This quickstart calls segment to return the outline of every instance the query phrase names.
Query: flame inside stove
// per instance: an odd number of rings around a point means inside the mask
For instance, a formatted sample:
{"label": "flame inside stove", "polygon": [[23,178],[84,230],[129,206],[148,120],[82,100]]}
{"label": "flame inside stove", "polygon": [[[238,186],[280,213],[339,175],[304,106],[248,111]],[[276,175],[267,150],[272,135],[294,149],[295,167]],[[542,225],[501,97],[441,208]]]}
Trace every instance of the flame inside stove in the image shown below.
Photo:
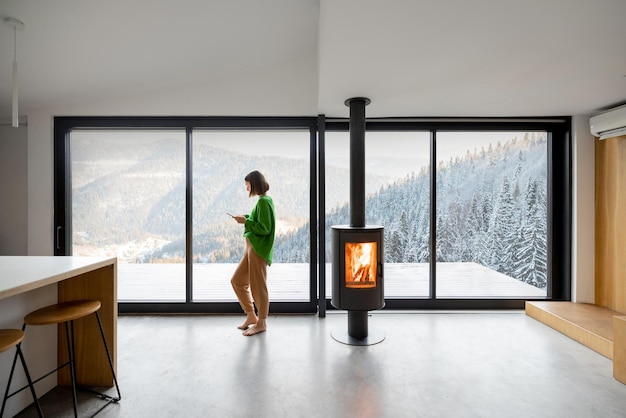
{"label": "flame inside stove", "polygon": [[345,279],[346,287],[351,288],[372,288],[376,287],[377,246],[377,242],[357,242],[359,243],[347,242],[345,248],[345,262],[346,272]]}

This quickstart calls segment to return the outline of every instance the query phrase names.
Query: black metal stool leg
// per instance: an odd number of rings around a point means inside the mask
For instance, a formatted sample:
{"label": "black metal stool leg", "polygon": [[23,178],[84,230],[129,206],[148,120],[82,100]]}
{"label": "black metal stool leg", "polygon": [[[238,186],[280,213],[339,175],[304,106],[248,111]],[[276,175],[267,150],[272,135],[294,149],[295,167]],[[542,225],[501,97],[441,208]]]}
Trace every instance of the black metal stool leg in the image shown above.
{"label": "black metal stool leg", "polygon": [[71,324],[65,323],[67,345],[68,353],[71,378],[72,390],[73,401],[74,413],[75,418],[78,418],[77,394],[76,390],[75,369],[74,337],[73,332],[73,321],[70,321]]}
{"label": "black metal stool leg", "polygon": [[122,395],[120,392],[120,388],[117,382],[117,376],[115,376],[115,369],[113,366],[113,360],[109,351],[109,346],[107,343],[106,337],[104,335],[104,330],[102,327],[102,321],[100,320],[100,316],[96,310],[96,318],[98,321],[98,328],[100,328],[100,334],[102,337],[102,344],[104,344],[104,349],[107,353],[107,357],[109,360],[109,366],[111,369],[111,374],[113,377],[113,382],[115,382],[115,388],[117,391],[117,398],[111,398],[116,402],[122,400]]}
{"label": "black metal stool leg", "polygon": [[110,397],[112,401],[117,402],[121,400],[121,395],[113,364],[112,358],[109,351],[102,324],[97,310],[95,313],[99,328],[103,343],[107,356],[117,393],[117,398]]}
{"label": "black metal stool leg", "polygon": [[[4,416],[5,409],[7,400],[11,397],[22,391],[28,387],[30,390],[39,417],[43,418],[43,413],[34,388],[34,383],[31,378],[21,347],[21,342],[16,345],[16,351],[9,376],[5,393],[0,411],[0,418]],[[12,393],[10,393],[10,389],[18,358],[19,356],[28,384]],[[27,324],[23,324],[22,331],[24,332]]]}
{"label": "black metal stool leg", "polygon": [[121,400],[122,396],[120,392],[120,388],[117,382],[117,377],[115,374],[115,369],[113,366],[113,360],[111,357],[111,353],[109,349],[102,325],[102,321],[100,320],[100,316],[96,310],[96,319],[98,322],[98,327],[100,330],[100,334],[102,337],[102,343],[107,354],[107,358],[109,361],[109,366],[111,369],[111,374],[113,377],[113,381],[115,384],[115,389],[117,392],[117,397],[113,397],[105,394],[99,394],[103,397],[113,402],[117,402]]}
{"label": "black metal stool leg", "polygon": [[[34,384],[32,380],[25,361],[21,348],[21,343],[17,345],[17,349],[24,371],[34,402],[36,408],[39,416],[41,418],[44,416],[34,388]],[[2,414],[0,414],[0,417],[2,417]]]}
{"label": "black metal stool leg", "polygon": [[107,357],[114,382],[117,393],[117,397],[111,396],[86,387],[82,387],[81,389],[89,392],[100,397],[102,400],[107,401],[96,412],[92,414],[90,418],[94,417],[107,407],[110,403],[116,403],[121,400],[121,395],[111,356],[106,339],[100,317],[97,311],[93,313],[95,313],[99,328],[102,339],[103,344]]}
{"label": "black metal stool leg", "polygon": [[0,418],[4,415],[4,411],[6,404],[6,402],[10,396],[9,395],[10,386],[11,384],[18,356],[17,350],[16,352],[14,358],[7,385],[5,393],[3,400],[2,407],[0,411]]}

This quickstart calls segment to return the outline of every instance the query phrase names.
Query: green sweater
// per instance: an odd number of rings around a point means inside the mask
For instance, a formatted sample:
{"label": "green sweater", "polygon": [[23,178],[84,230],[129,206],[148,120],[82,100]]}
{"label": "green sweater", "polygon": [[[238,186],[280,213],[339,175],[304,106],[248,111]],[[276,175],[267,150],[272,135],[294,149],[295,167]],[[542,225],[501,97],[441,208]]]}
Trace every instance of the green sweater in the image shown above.
{"label": "green sweater", "polygon": [[247,237],[250,243],[257,254],[266,260],[269,266],[272,262],[276,222],[274,205],[271,197],[267,196],[260,196],[256,204],[249,215],[245,215],[246,219],[243,237]]}

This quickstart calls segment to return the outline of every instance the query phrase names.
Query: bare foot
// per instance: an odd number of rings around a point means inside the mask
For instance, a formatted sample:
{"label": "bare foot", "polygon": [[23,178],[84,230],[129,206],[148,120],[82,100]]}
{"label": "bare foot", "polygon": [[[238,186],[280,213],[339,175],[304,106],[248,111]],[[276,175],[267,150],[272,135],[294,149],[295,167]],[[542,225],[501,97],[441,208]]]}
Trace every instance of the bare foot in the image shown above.
{"label": "bare foot", "polygon": [[249,313],[251,314],[247,314],[246,319],[242,325],[237,326],[237,328],[243,330],[247,330],[249,326],[256,324],[258,320],[255,314],[253,313]]}
{"label": "bare foot", "polygon": [[266,331],[266,324],[264,319],[259,319],[256,324],[249,328],[245,331],[243,333],[244,336],[251,336],[256,334],[261,333]]}

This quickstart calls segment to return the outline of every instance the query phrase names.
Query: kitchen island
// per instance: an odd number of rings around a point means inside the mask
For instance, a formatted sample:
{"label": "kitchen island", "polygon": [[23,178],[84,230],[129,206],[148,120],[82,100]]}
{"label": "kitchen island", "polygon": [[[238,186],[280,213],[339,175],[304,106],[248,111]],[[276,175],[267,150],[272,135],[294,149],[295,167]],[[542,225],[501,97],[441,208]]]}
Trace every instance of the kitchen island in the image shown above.
{"label": "kitchen island", "polygon": [[[53,303],[75,300],[90,299],[100,300],[102,305],[99,312],[115,370],[117,369],[117,259],[100,257],[48,256],[0,256],[0,328],[21,328],[23,316],[32,311]],[[74,322],[77,359],[77,380],[80,385],[109,387],[114,385],[95,316],[91,315]],[[31,373],[35,378],[66,361],[65,328],[61,326],[27,327],[22,345]],[[0,359],[0,380],[3,390],[8,378],[12,356],[3,355]],[[67,367],[59,371],[56,384],[63,386],[70,385],[69,371]],[[16,396],[18,403],[28,402],[28,397]],[[18,411],[27,405],[17,405]],[[18,387],[19,383],[15,382],[13,387]],[[44,387],[44,393],[51,388]]]}

